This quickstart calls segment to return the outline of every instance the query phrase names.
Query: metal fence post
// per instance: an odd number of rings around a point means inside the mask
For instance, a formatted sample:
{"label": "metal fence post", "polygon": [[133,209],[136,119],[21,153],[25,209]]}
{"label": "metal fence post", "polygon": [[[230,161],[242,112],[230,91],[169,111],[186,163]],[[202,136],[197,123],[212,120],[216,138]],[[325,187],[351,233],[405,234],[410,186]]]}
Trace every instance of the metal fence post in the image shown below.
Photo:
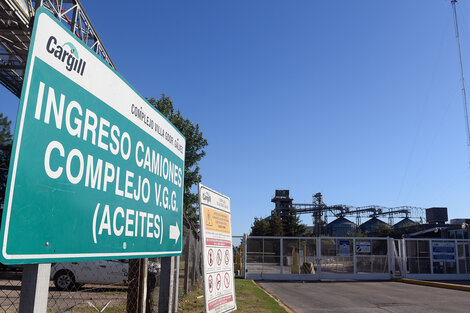
{"label": "metal fence post", "polygon": [[[433,253],[432,240],[428,240],[429,245],[430,257],[430,264],[431,274],[434,274],[434,258]],[[421,274],[421,269],[420,272]]]}
{"label": "metal fence post", "polygon": [[146,313],[147,293],[147,289],[148,259],[133,259],[129,260],[129,269],[128,274],[129,280],[129,284],[127,296],[127,300],[126,311],[129,313]]}
{"label": "metal fence post", "polygon": [[51,263],[45,264],[28,264],[23,267],[23,272],[20,298],[19,313],[42,313],[47,312],[47,308],[49,285],[50,277]]}
{"label": "metal fence post", "polygon": [[174,286],[173,291],[174,295],[173,300],[173,312],[177,313],[178,308],[179,294],[179,282],[180,262],[180,255],[174,257],[176,262],[175,266],[174,275]]}
{"label": "metal fence post", "polygon": [[391,254],[391,264],[390,262],[391,274],[392,276],[396,276],[396,267],[395,263],[396,259],[395,252],[395,240],[394,238],[390,238],[390,249],[389,253]]}
{"label": "metal fence post", "polygon": [[183,291],[186,295],[189,291],[189,268],[190,244],[190,240],[191,234],[189,228],[187,231],[185,228],[186,239],[185,237],[184,256],[184,274]]}
{"label": "metal fence post", "polygon": [[142,258],[140,264],[140,286],[139,303],[140,301],[139,308],[140,309],[139,313],[145,313],[146,311],[147,295],[147,291],[148,269],[148,258]]}
{"label": "metal fence post", "polygon": [[174,269],[175,257],[162,257],[161,260],[161,270],[160,283],[159,300],[158,313],[168,313],[173,312],[173,301],[174,279]]}
{"label": "metal fence post", "polygon": [[263,236],[262,241],[262,260],[261,275],[261,279],[263,279],[263,276],[265,264],[264,258],[265,254],[265,250],[264,245],[265,238]]}
{"label": "metal fence post", "polygon": [[357,274],[357,266],[356,249],[356,238],[353,238],[353,263],[354,261],[353,266],[353,274]]}
{"label": "metal fence post", "polygon": [[190,246],[191,246],[194,253],[192,254],[193,256],[193,260],[191,269],[190,273],[191,279],[191,288],[193,288],[193,287],[196,282],[196,276],[197,272],[196,272],[199,265],[199,259],[201,258],[200,249],[200,242],[194,236],[190,236]]}
{"label": "metal fence post", "polygon": [[280,274],[283,274],[283,262],[284,264],[283,255],[283,239],[281,236],[280,241]]}
{"label": "metal fence post", "polygon": [[401,249],[400,250],[402,258],[401,257],[403,271],[402,276],[404,278],[408,277],[407,276],[407,261],[406,244],[406,240],[404,237],[401,241],[401,246],[400,244]]}
{"label": "metal fence post", "polygon": [[246,270],[247,258],[247,252],[248,248],[247,244],[248,240],[248,236],[245,234],[244,233],[243,240],[243,262],[242,266],[243,270],[243,278],[246,279],[246,275],[247,269]]}
{"label": "metal fence post", "polygon": [[321,247],[321,237],[316,237],[316,246],[317,262],[317,266],[318,278],[320,279],[321,274],[322,270],[321,268],[322,264]]}

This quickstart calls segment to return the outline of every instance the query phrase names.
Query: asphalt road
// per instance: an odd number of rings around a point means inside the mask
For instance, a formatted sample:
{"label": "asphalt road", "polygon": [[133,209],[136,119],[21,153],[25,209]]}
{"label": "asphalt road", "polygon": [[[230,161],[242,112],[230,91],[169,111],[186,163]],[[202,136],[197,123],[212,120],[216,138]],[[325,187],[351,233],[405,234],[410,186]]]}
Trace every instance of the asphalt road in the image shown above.
{"label": "asphalt road", "polygon": [[407,284],[392,281],[370,282],[360,282],[356,281],[340,282],[334,282],[258,282],[263,288],[276,298],[280,300],[296,313],[319,312],[346,312],[350,313],[377,312],[392,312],[403,313],[413,312],[417,313],[448,312],[463,312],[468,313],[470,309],[470,292],[431,287]]}

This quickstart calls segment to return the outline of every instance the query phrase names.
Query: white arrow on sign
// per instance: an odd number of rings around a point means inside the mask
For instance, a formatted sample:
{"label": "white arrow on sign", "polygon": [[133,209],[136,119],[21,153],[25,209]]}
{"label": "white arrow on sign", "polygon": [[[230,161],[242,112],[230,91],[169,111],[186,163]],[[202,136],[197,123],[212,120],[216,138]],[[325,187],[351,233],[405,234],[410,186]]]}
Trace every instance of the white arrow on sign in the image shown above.
{"label": "white arrow on sign", "polygon": [[175,244],[176,244],[180,236],[180,232],[177,222],[175,226],[171,225],[170,226],[170,231],[169,238],[171,239],[175,239]]}

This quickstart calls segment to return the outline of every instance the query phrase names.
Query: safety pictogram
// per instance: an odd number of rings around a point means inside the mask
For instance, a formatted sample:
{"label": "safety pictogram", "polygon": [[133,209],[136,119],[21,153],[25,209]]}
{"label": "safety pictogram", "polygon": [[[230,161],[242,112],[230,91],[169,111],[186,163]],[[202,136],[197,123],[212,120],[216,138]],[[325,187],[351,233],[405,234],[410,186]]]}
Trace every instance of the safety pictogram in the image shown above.
{"label": "safety pictogram", "polygon": [[208,280],[209,292],[212,293],[213,291],[213,276],[211,275],[209,275]]}
{"label": "safety pictogram", "polygon": [[212,249],[209,249],[208,254],[208,264],[210,268],[213,264],[213,256],[214,258],[213,254],[214,254]]}
{"label": "safety pictogram", "polygon": [[217,290],[220,290],[221,286],[221,276],[219,272],[216,277],[216,286]]}
{"label": "safety pictogram", "polygon": [[222,262],[222,253],[221,249],[218,249],[217,254],[217,265],[220,266]]}
{"label": "safety pictogram", "polygon": [[230,284],[230,279],[229,274],[227,271],[224,276],[224,284],[225,288],[229,288]]}
{"label": "safety pictogram", "polygon": [[230,260],[230,253],[228,249],[225,250],[225,255],[224,259],[225,265],[228,265]]}

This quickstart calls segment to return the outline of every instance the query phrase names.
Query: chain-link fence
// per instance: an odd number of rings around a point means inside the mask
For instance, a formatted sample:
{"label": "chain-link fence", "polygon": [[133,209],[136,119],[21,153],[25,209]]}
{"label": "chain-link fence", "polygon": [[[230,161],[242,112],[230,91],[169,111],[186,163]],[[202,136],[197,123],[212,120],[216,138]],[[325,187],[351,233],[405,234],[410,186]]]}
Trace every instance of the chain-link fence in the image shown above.
{"label": "chain-link fence", "polygon": [[0,312],[18,312],[20,292],[21,288],[22,270],[22,266],[10,266],[0,265]]}
{"label": "chain-link fence", "polygon": [[[123,260],[73,262],[55,263],[51,265],[49,289],[47,308],[48,312],[144,312],[155,313],[159,312],[160,298],[164,297],[166,302],[171,302],[173,310],[177,307],[178,295],[175,291],[178,289],[180,296],[189,293],[202,287],[202,275],[201,244],[199,235],[194,227],[185,227],[182,236],[183,254],[179,257],[173,257],[169,267],[162,267],[162,258]],[[22,279],[22,266],[0,266],[0,312],[18,312],[19,308]],[[174,276],[167,288],[166,293],[160,290],[162,269],[166,272],[173,272]]]}
{"label": "chain-link fence", "polygon": [[180,294],[187,294],[202,286],[202,258],[200,237],[193,228],[185,228],[183,238],[183,253],[180,259],[180,269],[179,274],[180,284]]}
{"label": "chain-link fence", "polygon": [[48,310],[52,312],[92,312],[106,310],[112,308],[121,311],[126,309],[126,299],[129,282],[129,267],[131,263],[126,260],[120,260],[118,261],[98,261],[68,262],[52,264],[51,269],[51,281],[49,291]]}

